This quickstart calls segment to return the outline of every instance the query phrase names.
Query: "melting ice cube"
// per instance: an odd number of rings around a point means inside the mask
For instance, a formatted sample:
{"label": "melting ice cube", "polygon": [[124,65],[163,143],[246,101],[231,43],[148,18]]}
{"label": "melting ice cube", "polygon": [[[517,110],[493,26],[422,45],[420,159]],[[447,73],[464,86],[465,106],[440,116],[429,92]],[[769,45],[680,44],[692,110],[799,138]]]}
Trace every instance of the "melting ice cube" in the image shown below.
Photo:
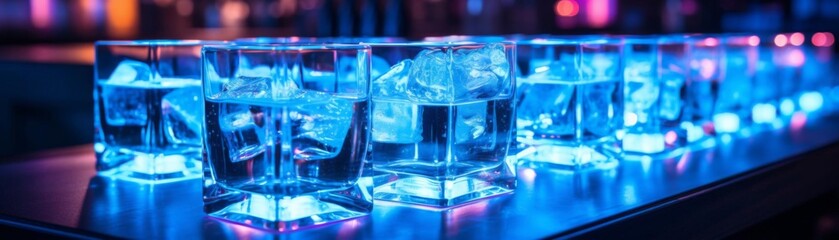
{"label": "melting ice cube", "polygon": [[599,136],[613,135],[616,122],[613,122],[617,119],[623,119],[623,117],[615,118],[615,112],[623,113],[623,109],[619,109],[617,104],[624,99],[614,99],[613,96],[616,90],[617,85],[617,81],[605,81],[581,86],[580,87],[586,106],[584,109],[585,130]]}
{"label": "melting ice cube", "polygon": [[584,54],[582,57],[581,71],[583,79],[592,80],[610,80],[615,78],[618,70],[619,56],[618,54],[595,53],[593,54]]}
{"label": "melting ice cube", "polygon": [[231,80],[223,85],[223,89],[219,94],[218,98],[268,98],[271,90],[271,79],[266,77],[256,77],[240,76]]}
{"label": "melting ice cube", "polygon": [[155,89],[146,88],[139,86],[135,86],[129,83],[117,84],[112,84],[110,81],[97,83],[102,87],[102,96],[103,104],[106,120],[109,125],[118,126],[141,126],[146,125],[148,118],[149,101],[147,92]]}
{"label": "melting ice cube", "polygon": [[229,157],[232,162],[236,162],[248,160],[265,151],[265,131],[261,129],[264,125],[265,116],[261,108],[255,107],[248,108],[243,105],[236,109],[222,109],[223,116],[220,119],[220,127],[229,152]]}
{"label": "melting ice cube", "polygon": [[141,81],[143,80],[148,81],[152,80],[154,76],[150,67],[146,63],[138,61],[132,60],[122,60],[118,65],[108,79],[108,82],[113,83],[128,83],[134,81]]}
{"label": "melting ice cube", "polygon": [[655,104],[659,97],[660,88],[657,79],[652,76],[652,64],[648,61],[633,61],[628,63],[624,71],[625,84],[626,112],[635,114],[639,123],[645,123],[649,121],[650,114],[649,109]]}
{"label": "melting ice cube", "polygon": [[477,102],[475,103],[461,105],[456,108],[457,114],[455,125],[455,142],[460,143],[476,139],[484,135],[487,127],[487,102]]}
{"label": "melting ice cube", "polygon": [[452,100],[451,78],[449,66],[450,60],[448,55],[444,52],[440,50],[435,49],[433,50],[424,50],[418,54],[410,68],[409,78],[410,80],[407,85],[407,93],[410,99],[421,101],[444,102]]}
{"label": "melting ice cube", "polygon": [[162,102],[162,111],[164,115],[164,124],[170,130],[166,131],[172,135],[168,136],[177,142],[200,143],[200,139],[203,117],[203,101],[201,93],[202,89],[200,85],[181,88],[173,91],[164,96]]}
{"label": "melting ice cube", "polygon": [[682,74],[671,72],[662,74],[663,86],[661,92],[661,107],[660,114],[662,118],[671,121],[676,120],[681,116],[682,100],[681,91],[685,81],[684,75]]}
{"label": "melting ice cube", "polygon": [[460,49],[456,51],[453,56],[454,63],[452,69],[453,74],[455,99],[490,98],[496,96],[500,91],[508,76],[510,66],[507,60],[503,45],[499,44],[490,44],[478,49],[473,50],[467,49]]}
{"label": "melting ice cube", "polygon": [[373,83],[373,93],[374,98],[373,109],[373,121],[371,133],[374,141],[393,143],[412,143],[422,141],[421,109],[415,104],[405,101],[388,101],[384,99],[400,97],[404,99],[406,95],[409,74],[411,67],[412,61],[408,59],[395,65],[387,72],[378,78]]}
{"label": "melting ice cube", "polygon": [[[307,159],[320,159],[334,157],[340,152],[350,128],[352,122],[353,112],[353,107],[351,102],[347,100],[331,96],[328,94],[320,92],[308,92],[297,102],[292,104],[295,109],[289,113],[290,119],[295,122],[296,129],[292,130],[294,134],[294,142],[295,156]],[[308,139],[313,141],[303,141]]]}

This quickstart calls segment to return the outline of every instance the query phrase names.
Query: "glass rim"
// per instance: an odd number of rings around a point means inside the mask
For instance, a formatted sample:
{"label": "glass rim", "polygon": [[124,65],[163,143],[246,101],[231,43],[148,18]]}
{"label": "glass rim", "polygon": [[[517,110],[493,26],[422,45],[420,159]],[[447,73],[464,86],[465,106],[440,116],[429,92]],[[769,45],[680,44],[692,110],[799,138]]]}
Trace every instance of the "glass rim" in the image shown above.
{"label": "glass rim", "polygon": [[421,41],[426,42],[470,42],[489,43],[496,42],[511,41],[510,39],[504,36],[500,35],[446,35],[442,36],[429,36],[423,37]]}
{"label": "glass rim", "polygon": [[202,47],[202,51],[229,51],[250,50],[271,52],[272,51],[296,51],[319,50],[369,50],[370,46],[359,44],[326,43],[314,43],[298,42],[296,43],[273,43],[251,44],[232,44],[210,45],[205,45]]}
{"label": "glass rim", "polygon": [[602,36],[596,37],[593,35],[580,35],[576,36],[551,36],[543,38],[536,38],[516,41],[517,45],[549,46],[572,45],[617,45],[623,43],[623,39],[617,38],[613,36]]}
{"label": "glass rim", "polygon": [[685,36],[679,35],[672,35],[668,34],[662,35],[655,34],[653,35],[614,35],[617,37],[621,37],[624,41],[625,44],[682,44],[687,41]]}
{"label": "glass rim", "polygon": [[183,39],[141,39],[137,40],[99,40],[94,43],[95,46],[200,46],[213,44],[214,45],[219,45],[229,43],[228,41],[214,40]]}
{"label": "glass rim", "polygon": [[363,45],[368,45],[372,47],[454,47],[485,46],[491,44],[503,44],[501,45],[512,47],[517,45],[517,43],[513,41],[509,41],[485,42],[476,42],[466,40],[468,41],[443,41],[439,42],[427,41],[410,42],[388,43],[371,43],[363,42],[358,44]]}
{"label": "glass rim", "polygon": [[[239,43],[269,43],[267,44],[274,43],[291,43],[310,42],[314,42],[319,38],[313,37],[290,36],[286,37],[276,37],[260,36],[258,37],[237,38],[232,42]],[[289,40],[285,42],[279,41],[276,40]]]}
{"label": "glass rim", "polygon": [[429,42],[431,41],[406,42],[388,43],[370,43],[366,42],[358,43],[364,45],[368,45],[372,47],[458,47],[481,46],[485,46],[491,44],[499,44],[511,47],[516,45],[516,42],[510,41],[487,42],[460,41]]}
{"label": "glass rim", "polygon": [[358,44],[364,42],[408,42],[406,38],[391,36],[380,36],[376,37],[324,37],[320,38],[316,37],[263,37],[241,38],[234,40],[235,43],[246,44],[264,44],[287,43],[317,43],[326,44],[330,43],[341,44]]}

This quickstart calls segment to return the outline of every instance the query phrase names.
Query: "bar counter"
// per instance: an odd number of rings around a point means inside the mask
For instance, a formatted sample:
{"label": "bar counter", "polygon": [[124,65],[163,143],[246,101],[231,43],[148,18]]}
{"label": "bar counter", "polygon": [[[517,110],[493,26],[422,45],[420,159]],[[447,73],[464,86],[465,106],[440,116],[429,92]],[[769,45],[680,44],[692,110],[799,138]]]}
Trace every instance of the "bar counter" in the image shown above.
{"label": "bar counter", "polygon": [[13,159],[0,166],[0,226],[29,233],[51,236],[105,238],[112,237],[147,239],[220,239],[224,238],[281,239],[431,239],[444,238],[467,239],[526,239],[552,237],[596,239],[613,238],[630,239],[717,238],[726,236],[836,188],[839,182],[839,118],[834,116],[815,122],[800,118],[791,127],[755,134],[747,138],[719,138],[715,148],[689,152],[672,159],[623,161],[615,169],[581,172],[541,169],[520,166],[518,170],[518,187],[515,193],[475,202],[459,207],[441,210],[415,207],[394,203],[378,201],[372,214],[367,217],[283,233],[258,230],[207,217],[202,211],[201,179],[153,185],[120,181],[97,176],[94,167],[95,159],[92,146],[88,145],[46,151]]}

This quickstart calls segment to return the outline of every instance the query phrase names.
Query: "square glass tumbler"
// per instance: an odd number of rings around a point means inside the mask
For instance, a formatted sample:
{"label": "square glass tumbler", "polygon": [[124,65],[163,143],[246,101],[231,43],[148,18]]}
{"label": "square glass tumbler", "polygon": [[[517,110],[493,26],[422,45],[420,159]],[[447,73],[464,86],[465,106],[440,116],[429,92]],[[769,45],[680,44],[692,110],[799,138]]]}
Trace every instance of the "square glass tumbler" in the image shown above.
{"label": "square glass tumbler", "polygon": [[659,158],[670,157],[680,153],[680,149],[685,146],[687,131],[681,127],[684,110],[685,94],[687,70],[686,46],[678,37],[658,36],[626,36],[624,40],[623,62],[624,95],[625,102],[624,115],[625,132],[621,139],[624,158]]}
{"label": "square glass tumbler", "polygon": [[146,40],[142,41],[100,41],[96,43],[94,96],[95,126],[94,144],[97,158],[97,168],[102,174],[123,179],[156,183],[201,177],[200,155],[203,108],[201,101],[201,64],[200,47],[207,42],[195,41]]}
{"label": "square glass tumbler", "polygon": [[731,124],[730,118],[715,119],[715,109],[719,95],[719,86],[722,77],[721,64],[724,52],[721,47],[719,37],[704,35],[687,35],[685,41],[688,47],[688,64],[690,72],[687,82],[687,97],[685,113],[685,120],[682,127],[687,130],[687,139],[691,148],[705,148],[714,146],[716,133],[715,128],[715,122],[723,122],[727,125],[739,125],[739,122]]}
{"label": "square glass tumbler", "polygon": [[783,125],[780,116],[781,85],[779,79],[777,67],[773,60],[774,50],[776,46],[773,40],[774,35],[764,35],[762,36],[754,36],[749,38],[749,44],[757,45],[758,51],[758,59],[755,71],[755,82],[753,91],[752,122],[752,129],[755,131],[763,131],[778,128]]}
{"label": "square glass tumbler", "polygon": [[752,118],[752,107],[755,101],[754,88],[756,84],[756,72],[759,59],[757,36],[732,34],[719,36],[723,53],[721,60],[722,75],[718,84],[718,98],[714,107],[714,130],[718,134],[748,135],[751,128]]}
{"label": "square glass tumbler", "polygon": [[519,42],[519,66],[521,70],[521,78],[518,90],[517,115],[517,141],[526,148],[519,155],[521,160],[534,164],[576,170],[591,168],[608,168],[616,166],[618,156],[621,151],[616,139],[617,134],[623,130],[624,88],[621,59],[622,44],[620,39],[586,38],[562,39],[550,39],[538,38]]}
{"label": "square glass tumbler", "polygon": [[435,207],[449,207],[491,196],[512,192],[515,187],[515,163],[506,161],[511,141],[514,116],[515,72],[513,61],[515,57],[515,47],[513,43],[372,43],[373,54],[393,64],[388,71],[375,78],[372,88],[373,115],[372,128],[373,149],[371,158],[375,172],[375,199],[417,204]]}
{"label": "square glass tumbler", "polygon": [[624,96],[621,56],[622,44],[619,39],[547,39],[539,38],[518,42],[519,53],[520,85],[518,89],[517,116],[517,141],[525,145],[525,150],[519,154],[521,160],[540,165],[546,164],[552,167],[571,169],[598,168],[609,168],[617,165],[617,157],[621,151],[616,139],[617,134],[623,130]]}
{"label": "square glass tumbler", "polygon": [[370,47],[361,45],[321,44],[317,45],[280,45],[248,45],[208,46],[204,48],[204,71],[203,80],[205,117],[204,166],[204,210],[211,216],[262,228],[284,231],[367,215],[372,209],[372,179],[362,177],[366,167],[365,160],[369,144],[369,125]]}

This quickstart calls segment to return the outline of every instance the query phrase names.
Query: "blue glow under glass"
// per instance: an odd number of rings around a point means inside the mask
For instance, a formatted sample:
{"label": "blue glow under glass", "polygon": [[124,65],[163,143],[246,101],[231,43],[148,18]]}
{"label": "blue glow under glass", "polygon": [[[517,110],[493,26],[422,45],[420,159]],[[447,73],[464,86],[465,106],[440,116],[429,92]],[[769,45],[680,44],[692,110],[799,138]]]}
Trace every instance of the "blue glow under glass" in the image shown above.
{"label": "blue glow under glass", "polygon": [[206,42],[191,40],[140,40],[136,41],[100,41],[96,43],[94,106],[95,112],[95,123],[94,147],[97,158],[97,169],[104,175],[132,181],[161,183],[201,177],[201,136],[203,109],[201,98],[201,62],[200,47]]}
{"label": "blue glow under glass", "polygon": [[685,108],[684,103],[687,96],[683,94],[688,73],[687,62],[687,45],[678,37],[628,36],[624,38],[623,63],[624,94],[625,102],[624,121],[625,131],[621,137],[623,151],[628,159],[641,157],[650,158],[663,158],[672,156],[679,153],[682,147],[686,145],[687,131],[681,127]]}
{"label": "blue glow under glass", "polygon": [[374,199],[439,207],[449,207],[484,198],[512,192],[515,187],[515,165],[506,159],[512,140],[514,109],[515,80],[513,60],[516,50],[512,43],[424,43],[371,43],[374,57],[385,60],[387,68],[373,69],[371,74],[374,78],[372,89],[372,159],[375,175]]}
{"label": "blue glow under glass", "polygon": [[624,83],[622,79],[621,46],[620,42],[614,39],[560,38],[538,38],[518,42],[518,64],[521,75],[518,88],[517,117],[517,141],[527,148],[520,157],[521,161],[553,167],[577,170],[592,168],[607,168],[616,166],[616,157],[620,150],[615,137],[624,126]]}
{"label": "blue glow under glass", "polygon": [[208,46],[204,48],[204,72],[203,76],[205,117],[204,210],[211,216],[243,224],[280,231],[292,230],[367,215],[372,209],[372,179],[361,176],[369,172],[369,165],[365,163],[369,144],[370,116],[369,96],[370,76],[370,50],[367,46],[330,44],[308,45],[279,45],[225,46]]}

